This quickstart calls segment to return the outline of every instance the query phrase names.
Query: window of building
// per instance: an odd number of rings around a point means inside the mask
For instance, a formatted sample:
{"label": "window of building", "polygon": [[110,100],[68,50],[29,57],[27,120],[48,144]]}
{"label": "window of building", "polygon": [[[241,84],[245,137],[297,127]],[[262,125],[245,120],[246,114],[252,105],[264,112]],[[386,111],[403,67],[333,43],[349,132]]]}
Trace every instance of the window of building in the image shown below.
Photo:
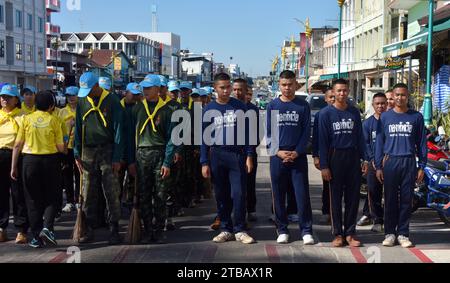
{"label": "window of building", "polygon": [[28,45],[27,48],[27,61],[32,62],[33,60],[33,45]]}
{"label": "window of building", "polygon": [[4,40],[0,40],[0,58],[4,58],[5,56],[5,44]]}
{"label": "window of building", "polygon": [[4,6],[2,5],[0,5],[0,23],[4,23]]}
{"label": "window of building", "polygon": [[33,31],[33,18],[32,14],[27,14],[28,21],[27,22],[27,29],[31,31],[32,29]]}
{"label": "window of building", "polygon": [[38,62],[41,63],[43,62],[44,58],[44,48],[40,47],[38,49]]}
{"label": "window of building", "polygon": [[68,43],[67,46],[67,50],[71,52],[74,52],[76,48],[76,44],[74,43]]}
{"label": "window of building", "polygon": [[16,53],[16,60],[23,60],[23,55],[22,44],[20,43],[16,43],[16,49],[15,47]]}
{"label": "window of building", "polygon": [[103,50],[109,50],[109,43],[101,43],[100,45],[100,49]]}
{"label": "window of building", "polygon": [[92,48],[92,43],[84,43],[83,45],[83,49],[86,50],[88,50]]}
{"label": "window of building", "polygon": [[123,43],[117,43],[117,50],[123,50]]}
{"label": "window of building", "polygon": [[43,33],[44,31],[44,19],[41,17],[38,18],[39,33]]}
{"label": "window of building", "polygon": [[22,11],[18,10],[16,10],[16,27],[18,28],[22,28],[23,16]]}

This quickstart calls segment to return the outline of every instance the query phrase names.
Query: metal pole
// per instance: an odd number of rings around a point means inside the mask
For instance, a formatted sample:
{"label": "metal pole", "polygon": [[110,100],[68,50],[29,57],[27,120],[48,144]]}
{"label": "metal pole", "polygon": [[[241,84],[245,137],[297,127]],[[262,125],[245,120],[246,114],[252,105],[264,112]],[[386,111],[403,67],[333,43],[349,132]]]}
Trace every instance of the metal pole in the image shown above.
{"label": "metal pole", "polygon": [[338,4],[340,8],[339,17],[339,30],[338,49],[338,79],[342,78],[341,77],[341,58],[342,32],[342,19],[343,9],[343,5],[345,2],[345,0],[338,0]]}
{"label": "metal pole", "polygon": [[408,88],[411,93],[412,89],[412,56],[409,56],[409,67],[408,84]]}
{"label": "metal pole", "polygon": [[309,93],[309,39],[307,36],[306,51],[306,56],[305,69],[306,87],[306,93],[310,94]]}
{"label": "metal pole", "polygon": [[429,0],[429,21],[428,28],[429,26],[428,41],[427,62],[427,66],[426,91],[424,105],[424,115],[425,125],[427,126],[431,125],[432,119],[432,100],[431,91],[432,81],[431,83],[432,75],[432,45],[434,22],[434,0]]}

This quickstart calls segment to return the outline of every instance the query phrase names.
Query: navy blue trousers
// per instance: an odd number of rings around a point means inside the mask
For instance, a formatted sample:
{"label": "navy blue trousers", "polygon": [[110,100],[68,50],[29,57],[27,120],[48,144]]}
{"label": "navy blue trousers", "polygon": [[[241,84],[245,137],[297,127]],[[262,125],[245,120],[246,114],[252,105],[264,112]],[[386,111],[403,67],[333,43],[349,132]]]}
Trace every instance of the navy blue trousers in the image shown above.
{"label": "navy blue trousers", "polygon": [[385,215],[384,219],[385,223],[385,235],[391,234],[409,237],[409,227],[412,210],[412,204],[415,184],[417,176],[417,167],[415,157],[397,157],[391,156],[386,159],[384,166],[384,183],[385,205]]}
{"label": "navy blue trousers", "polygon": [[376,171],[371,163],[369,165],[369,169],[368,173],[367,178],[368,191],[367,202],[369,213],[369,215],[375,224],[384,224],[383,217],[384,211],[382,206],[383,188],[383,184],[379,182],[376,176]]}
{"label": "navy blue trousers", "polygon": [[[361,165],[359,155],[355,153],[355,149],[349,149],[345,150],[335,150],[332,152],[329,164],[332,176],[330,184],[332,228],[332,232],[334,236],[352,236],[356,234],[356,226],[359,203],[360,190],[362,173],[361,172]],[[344,220],[344,225],[342,225],[342,198],[344,198],[345,207]]]}
{"label": "navy blue trousers", "polygon": [[299,224],[302,237],[308,234],[312,235],[312,210],[310,201],[308,171],[307,159],[306,155],[301,155],[292,163],[283,164],[283,161],[277,156],[271,157],[270,166],[275,214],[279,234],[289,234],[288,226],[289,224],[286,208],[286,197],[288,186],[291,181],[294,189],[296,202],[297,203],[299,218]]}
{"label": "navy blue trousers", "polygon": [[[212,148],[211,153],[211,166],[212,182],[214,187],[218,210],[218,215],[221,221],[221,230],[225,232],[238,233],[245,230],[246,212],[246,194],[247,176],[245,163],[246,157],[244,153],[233,152],[222,149]],[[234,212],[234,223],[232,219],[232,212]]]}

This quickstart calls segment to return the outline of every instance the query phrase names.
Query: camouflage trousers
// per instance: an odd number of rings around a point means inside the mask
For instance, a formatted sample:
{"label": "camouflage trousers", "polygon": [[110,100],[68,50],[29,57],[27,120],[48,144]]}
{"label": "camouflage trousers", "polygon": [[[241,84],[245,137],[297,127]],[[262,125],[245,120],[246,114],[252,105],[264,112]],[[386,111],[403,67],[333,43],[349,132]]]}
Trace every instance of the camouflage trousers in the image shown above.
{"label": "camouflage trousers", "polygon": [[[82,182],[83,190],[82,188],[84,202],[83,205],[83,211],[85,214],[88,225],[92,227],[96,225],[98,218],[98,205],[99,193],[103,193],[106,200],[106,205],[108,212],[108,220],[110,223],[119,221],[121,216],[121,210],[119,198],[120,189],[118,179],[118,177],[113,174],[112,165],[112,159],[113,145],[106,145],[108,146],[89,147],[85,147],[82,156],[83,171]],[[100,183],[102,186],[102,190],[97,189]]]}
{"label": "camouflage trousers", "polygon": [[[140,148],[137,152],[137,163],[138,185],[141,216],[143,220],[145,228],[148,232],[152,227],[155,230],[160,230],[164,229],[165,222],[167,218],[167,213],[166,204],[168,197],[168,179],[164,180],[161,177],[161,169],[163,164],[165,153],[163,149]],[[155,220],[153,226],[153,217]]]}
{"label": "camouflage trousers", "polygon": [[184,148],[180,153],[182,160],[177,168],[175,177],[176,181],[175,188],[175,192],[177,203],[180,207],[188,207],[195,194],[195,164],[194,151],[190,148]]}

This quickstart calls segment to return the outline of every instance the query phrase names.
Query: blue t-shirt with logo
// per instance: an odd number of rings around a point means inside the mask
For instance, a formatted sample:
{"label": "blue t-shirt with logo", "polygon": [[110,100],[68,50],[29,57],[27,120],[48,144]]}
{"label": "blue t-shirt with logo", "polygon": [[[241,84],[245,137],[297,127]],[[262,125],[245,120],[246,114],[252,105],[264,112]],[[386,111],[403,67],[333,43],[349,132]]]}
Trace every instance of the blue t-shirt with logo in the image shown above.
{"label": "blue t-shirt with logo", "polygon": [[363,130],[366,148],[366,155],[368,159],[368,161],[374,161],[375,149],[377,133],[378,128],[379,120],[374,117],[376,116],[370,116],[363,124]]}
{"label": "blue t-shirt with logo", "polygon": [[331,105],[323,109],[319,117],[319,147],[320,165],[322,170],[329,168],[329,159],[330,151],[334,149],[340,150],[351,149],[355,149],[355,154],[359,154],[359,158],[366,160],[365,153],[364,137],[362,131],[362,125],[360,111],[354,107],[349,105],[346,110],[340,110]]}
{"label": "blue t-shirt with logo", "polygon": [[[278,150],[295,151],[300,155],[307,153],[307,146],[311,131],[311,112],[309,104],[296,96],[291,102],[284,102],[279,98],[275,99],[268,105],[266,114],[267,124],[267,129],[268,147],[271,155],[276,155]],[[278,131],[278,136],[275,135],[274,130]]]}
{"label": "blue t-shirt with logo", "polygon": [[246,105],[234,98],[230,98],[230,101],[226,104],[220,104],[216,101],[213,101],[206,106],[203,111],[202,136],[201,156],[200,161],[202,165],[209,165],[209,155],[210,147],[220,147],[226,150],[235,151],[241,151],[249,155],[255,155],[255,146],[250,146],[248,140],[250,130],[248,126],[248,119],[244,116],[247,111]]}
{"label": "blue t-shirt with logo", "polygon": [[401,157],[418,157],[419,161],[419,167],[424,168],[427,162],[426,129],[425,131],[424,119],[421,113],[413,110],[409,110],[405,113],[398,113],[393,110],[387,112],[382,114],[377,133],[377,137],[375,151],[375,164],[377,169],[382,169],[383,159],[385,155]]}

